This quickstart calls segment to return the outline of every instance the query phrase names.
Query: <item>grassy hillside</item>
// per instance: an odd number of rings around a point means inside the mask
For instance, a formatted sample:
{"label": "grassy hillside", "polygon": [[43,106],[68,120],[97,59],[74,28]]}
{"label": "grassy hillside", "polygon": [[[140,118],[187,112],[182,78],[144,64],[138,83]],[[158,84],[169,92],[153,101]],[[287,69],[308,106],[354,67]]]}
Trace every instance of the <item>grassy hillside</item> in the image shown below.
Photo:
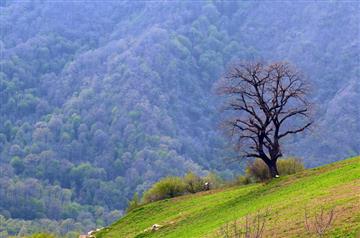
{"label": "grassy hillside", "polygon": [[[304,211],[305,205],[311,213],[322,206],[327,210],[335,206],[335,221],[327,236],[332,237],[358,237],[360,229],[360,157],[355,157],[325,166],[307,170],[298,174],[277,179],[266,184],[254,184],[195,194],[148,204],[134,210],[114,224],[97,234],[96,238],[146,237],[219,237],[220,227],[226,223],[239,219],[248,214],[255,214],[260,210],[269,209],[270,213],[267,220],[265,230],[265,237],[310,237],[305,233],[304,222]],[[151,232],[145,230],[155,224],[163,225],[159,230]]]}

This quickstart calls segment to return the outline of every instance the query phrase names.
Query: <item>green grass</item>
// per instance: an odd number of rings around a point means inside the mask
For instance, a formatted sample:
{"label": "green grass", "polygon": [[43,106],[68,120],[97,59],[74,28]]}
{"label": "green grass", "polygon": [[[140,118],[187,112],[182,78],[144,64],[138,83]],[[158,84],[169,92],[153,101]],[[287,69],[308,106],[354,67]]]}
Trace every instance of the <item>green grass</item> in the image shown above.
{"label": "green grass", "polygon": [[[358,237],[360,228],[360,156],[321,167],[307,170],[297,174],[276,179],[268,183],[256,184],[234,187],[175,198],[144,205],[132,211],[118,221],[97,234],[97,238],[148,237],[186,237],[219,237],[219,231],[222,225],[235,220],[268,209],[270,213],[266,222],[265,237],[311,237],[306,232],[304,226],[304,208],[308,207],[310,213],[322,206],[328,209],[335,207],[335,221],[326,237]],[[162,226],[158,231],[144,231],[154,224],[158,224]]]}

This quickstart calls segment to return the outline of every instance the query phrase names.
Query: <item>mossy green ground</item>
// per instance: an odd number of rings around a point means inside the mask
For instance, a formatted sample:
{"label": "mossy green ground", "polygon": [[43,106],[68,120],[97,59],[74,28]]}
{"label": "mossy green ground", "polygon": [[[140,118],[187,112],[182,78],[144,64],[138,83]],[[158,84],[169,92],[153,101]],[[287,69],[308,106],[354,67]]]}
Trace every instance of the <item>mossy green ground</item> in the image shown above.
{"label": "mossy green ground", "polygon": [[[307,207],[310,215],[322,206],[326,209],[335,208],[335,220],[326,237],[359,237],[360,225],[360,156],[321,167],[307,170],[297,174],[276,179],[268,183],[262,183],[228,188],[179,197],[144,205],[132,211],[118,221],[96,235],[97,238],[148,237],[172,237],[176,238],[183,237],[187,238],[198,237],[221,237],[219,233],[221,226],[227,223],[268,209],[270,213],[266,222],[264,237],[311,237],[304,228],[304,208]],[[144,231],[154,224],[158,224],[162,226],[158,231]]]}

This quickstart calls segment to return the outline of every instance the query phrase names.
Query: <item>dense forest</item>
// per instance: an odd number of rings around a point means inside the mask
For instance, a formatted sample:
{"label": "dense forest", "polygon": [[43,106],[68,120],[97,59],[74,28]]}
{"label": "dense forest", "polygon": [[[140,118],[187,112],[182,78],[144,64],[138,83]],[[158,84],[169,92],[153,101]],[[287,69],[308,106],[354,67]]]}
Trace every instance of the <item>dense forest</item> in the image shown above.
{"label": "dense forest", "polygon": [[310,167],[328,163],[344,157],[360,154],[360,124],[357,120],[360,116],[360,4],[356,2],[262,2],[206,1],[148,2],[112,1],[93,1],[2,1],[0,7],[1,16],[0,133],[0,237],[46,230],[63,235],[71,231],[82,231],[108,224],[121,216],[134,193],[141,193],[162,177],[170,175],[181,176],[190,171],[200,175],[213,171],[227,179],[241,172],[240,164],[224,162],[224,158],[233,157],[233,152],[219,129],[219,99],[214,92],[214,85],[227,67],[238,60],[288,61],[296,65],[312,83],[311,99],[314,103],[315,126],[311,132],[288,141],[286,155],[299,157]]}

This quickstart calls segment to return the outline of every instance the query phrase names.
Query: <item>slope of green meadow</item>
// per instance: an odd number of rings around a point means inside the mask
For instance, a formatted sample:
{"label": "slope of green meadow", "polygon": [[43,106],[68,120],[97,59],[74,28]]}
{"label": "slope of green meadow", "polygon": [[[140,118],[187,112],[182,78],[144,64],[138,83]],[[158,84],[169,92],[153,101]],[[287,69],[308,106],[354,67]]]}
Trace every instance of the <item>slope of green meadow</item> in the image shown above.
{"label": "slope of green meadow", "polygon": [[[241,221],[246,215],[253,215],[265,210],[269,212],[265,227],[265,237],[310,237],[304,227],[304,210],[307,206],[310,216],[322,207],[327,211],[335,206],[335,221],[326,236],[331,237],[359,237],[360,225],[360,157],[355,157],[317,168],[310,169],[294,175],[285,176],[267,183],[260,183],[228,188],[179,197],[174,199],[169,199],[144,205],[132,211],[115,223],[96,234],[97,238],[144,237],[220,237],[220,229],[224,224],[237,220]],[[159,230],[151,232],[149,228],[154,224],[162,225]]]}

